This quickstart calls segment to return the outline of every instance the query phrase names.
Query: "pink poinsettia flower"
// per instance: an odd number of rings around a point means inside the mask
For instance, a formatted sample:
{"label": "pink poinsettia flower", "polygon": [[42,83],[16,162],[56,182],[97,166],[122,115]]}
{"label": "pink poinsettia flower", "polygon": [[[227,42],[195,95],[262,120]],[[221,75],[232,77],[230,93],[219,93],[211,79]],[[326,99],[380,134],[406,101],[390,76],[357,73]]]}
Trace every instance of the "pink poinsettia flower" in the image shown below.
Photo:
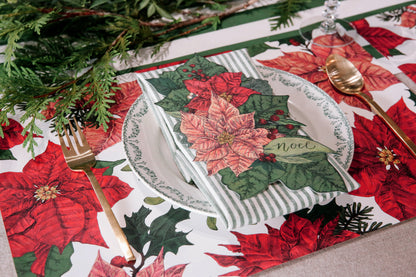
{"label": "pink poinsettia flower", "polygon": [[192,143],[191,149],[196,149],[196,154],[195,161],[206,161],[209,175],[215,174],[221,169],[229,167],[237,176],[241,173],[249,169],[251,164],[263,153],[263,145],[269,144],[270,140],[267,136],[269,132],[266,129],[260,128],[255,129],[254,113],[244,114],[240,114],[238,109],[222,98],[212,93],[211,104],[206,117],[189,113],[182,112],[182,117],[181,130],[187,137],[189,142]]}
{"label": "pink poinsettia flower", "polygon": [[241,86],[241,78],[242,74],[241,72],[237,73],[226,72],[219,75],[216,75],[206,80],[185,80],[184,83],[187,89],[196,96],[185,106],[191,109],[198,110],[207,111],[210,105],[211,95],[213,93],[225,99],[233,105],[237,107],[245,103],[250,95],[255,94],[261,94],[258,92]]}

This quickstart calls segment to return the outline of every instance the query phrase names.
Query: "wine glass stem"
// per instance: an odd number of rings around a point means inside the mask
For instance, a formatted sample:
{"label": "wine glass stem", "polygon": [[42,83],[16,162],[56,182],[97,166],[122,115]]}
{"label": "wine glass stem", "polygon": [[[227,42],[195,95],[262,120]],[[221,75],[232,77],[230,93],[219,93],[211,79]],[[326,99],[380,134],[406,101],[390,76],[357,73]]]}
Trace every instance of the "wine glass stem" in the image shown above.
{"label": "wine glass stem", "polygon": [[335,24],[336,16],[336,11],[339,5],[339,1],[337,0],[329,0],[325,1],[325,9],[323,12],[324,21],[321,23],[320,27],[321,31],[325,33],[326,34],[331,34],[335,32],[336,32],[336,22]]}

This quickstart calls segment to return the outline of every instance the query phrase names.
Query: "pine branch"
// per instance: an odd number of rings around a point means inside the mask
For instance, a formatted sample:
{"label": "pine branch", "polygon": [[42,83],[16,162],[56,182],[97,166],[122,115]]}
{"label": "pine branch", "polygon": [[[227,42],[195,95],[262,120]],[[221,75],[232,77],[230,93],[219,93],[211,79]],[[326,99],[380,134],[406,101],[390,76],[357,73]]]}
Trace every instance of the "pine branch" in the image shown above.
{"label": "pine branch", "polygon": [[[108,111],[113,102],[112,98],[117,87],[116,72],[113,63],[116,59],[120,62],[127,61],[142,48],[148,46],[155,46],[155,51],[165,42],[191,34],[209,26],[217,28],[223,19],[258,2],[260,0],[248,0],[226,10],[224,3],[232,2],[223,0],[180,0],[176,1],[164,0],[114,0],[110,1],[92,0],[55,0],[50,2],[42,0],[26,1],[22,0],[0,3],[0,41],[6,44],[3,55],[4,63],[0,65],[0,137],[4,137],[2,125],[8,124],[8,115],[14,115],[18,111],[23,114],[22,121],[27,134],[25,145],[32,153],[37,141],[33,139],[42,132],[35,123],[39,120],[50,120],[58,130],[73,116],[87,124],[107,128],[112,116]],[[173,18],[172,14],[180,14],[184,8],[192,8],[186,19]],[[50,118],[45,116],[52,106],[54,112]],[[208,12],[198,8],[208,6],[214,8]]]}
{"label": "pine branch", "polygon": [[362,207],[361,203],[354,202],[353,205],[349,204],[341,210],[339,217],[338,225],[334,233],[339,233],[344,230],[348,230],[354,232],[358,234],[363,234],[374,231],[381,228],[391,225],[390,223],[385,225],[381,222],[373,222],[369,226],[369,222],[374,215],[372,213],[373,208],[368,206]]}
{"label": "pine branch", "polygon": [[271,22],[271,30],[274,31],[282,27],[282,26],[287,27],[291,25],[293,25],[293,18],[296,17],[298,12],[306,8],[304,6],[311,2],[311,0],[283,0],[278,2],[275,6],[276,12],[277,10],[279,14],[280,15],[270,20]]}

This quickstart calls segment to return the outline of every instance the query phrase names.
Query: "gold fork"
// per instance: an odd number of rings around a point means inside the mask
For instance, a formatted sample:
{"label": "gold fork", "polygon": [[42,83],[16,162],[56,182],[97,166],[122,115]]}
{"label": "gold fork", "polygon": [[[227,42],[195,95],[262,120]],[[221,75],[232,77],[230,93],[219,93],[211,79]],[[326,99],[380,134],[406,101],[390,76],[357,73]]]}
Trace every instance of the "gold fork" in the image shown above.
{"label": "gold fork", "polygon": [[75,171],[84,171],[88,177],[92,185],[98,199],[117,239],[121,249],[127,261],[134,261],[135,259],[126,237],[112,211],[109,203],[104,194],[102,189],[92,171],[91,168],[95,165],[96,161],[95,157],[85,137],[76,121],[74,119],[79,139],[77,137],[73,127],[69,121],[69,127],[76,146],[73,145],[67,130],[63,127],[67,143],[66,145],[61,133],[59,135],[59,139],[64,156],[69,168]]}

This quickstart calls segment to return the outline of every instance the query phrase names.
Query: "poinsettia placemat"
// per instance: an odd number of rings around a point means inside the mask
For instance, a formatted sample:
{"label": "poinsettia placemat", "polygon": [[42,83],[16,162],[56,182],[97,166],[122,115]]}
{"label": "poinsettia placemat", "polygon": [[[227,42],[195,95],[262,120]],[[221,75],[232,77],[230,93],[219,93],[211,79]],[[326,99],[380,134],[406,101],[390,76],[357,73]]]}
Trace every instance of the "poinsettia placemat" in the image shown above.
{"label": "poinsettia placemat", "polygon": [[[341,193],[358,188],[357,184],[334,159],[328,160],[327,156],[332,150],[307,136],[303,135],[299,131],[303,124],[290,118],[287,103],[289,96],[273,95],[272,89],[267,81],[261,79],[260,75],[250,61],[244,49],[207,58],[195,56],[182,65],[138,74],[138,79],[148,103],[157,117],[164,136],[166,136],[176,162],[183,175],[192,179],[211,204],[218,215],[230,229],[254,223],[293,212],[332,198]],[[306,164],[317,169],[306,179],[299,178],[297,169]],[[326,172],[326,178],[318,177],[318,170]]]}

